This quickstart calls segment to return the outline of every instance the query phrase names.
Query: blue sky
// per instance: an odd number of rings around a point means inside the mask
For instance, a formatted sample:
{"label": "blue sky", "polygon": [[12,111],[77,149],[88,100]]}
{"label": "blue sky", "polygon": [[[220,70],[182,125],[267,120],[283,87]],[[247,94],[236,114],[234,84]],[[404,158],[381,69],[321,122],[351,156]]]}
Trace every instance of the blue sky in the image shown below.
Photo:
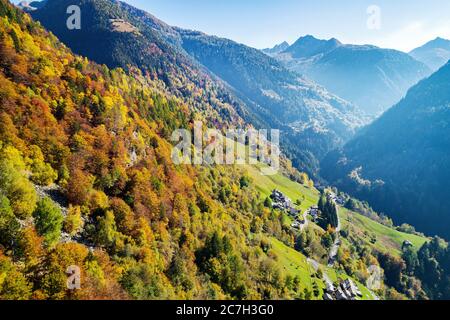
{"label": "blue sky", "polygon": [[[291,43],[302,35],[311,34],[321,38],[335,37],[346,43],[363,44],[367,43],[407,51],[439,36],[450,39],[450,1],[446,0],[126,0],[126,2],[148,11],[169,24],[197,30],[231,39],[258,48],[270,47],[285,40]],[[380,9],[381,24],[379,29],[368,29],[367,24],[368,17],[367,10],[370,5],[377,5]]]}
{"label": "blue sky", "polygon": [[[446,0],[124,0],[132,5],[146,10],[171,25],[197,30],[210,34],[225,37],[258,48],[271,47],[286,40],[291,44],[302,35],[311,34],[319,38],[327,38],[335,37],[345,43],[362,44],[373,44],[382,47],[408,51],[438,36],[450,39],[450,1]],[[367,28],[369,16],[366,9],[375,4],[380,10],[380,29]]]}

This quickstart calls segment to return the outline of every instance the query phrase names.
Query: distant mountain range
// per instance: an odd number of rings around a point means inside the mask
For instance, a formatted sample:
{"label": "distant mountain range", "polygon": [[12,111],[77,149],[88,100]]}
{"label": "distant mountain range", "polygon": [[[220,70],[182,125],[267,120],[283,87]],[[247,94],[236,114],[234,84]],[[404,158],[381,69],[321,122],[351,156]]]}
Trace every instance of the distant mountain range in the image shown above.
{"label": "distant mountain range", "polygon": [[37,10],[37,9],[42,7],[46,4],[47,0],[42,0],[44,1],[23,1],[19,2],[17,6],[21,9],[26,12],[31,12]]}
{"label": "distant mountain range", "polygon": [[290,46],[288,42],[285,41],[281,43],[277,45],[276,45],[272,48],[270,48],[262,49],[262,51],[270,56],[272,56],[282,52],[288,48]]}
{"label": "distant mountain range", "polygon": [[417,60],[422,62],[434,71],[436,71],[444,65],[450,60],[450,41],[439,37],[435,39],[418,48],[413,50],[409,54]]}
{"label": "distant mountain range", "polygon": [[446,238],[450,237],[450,200],[449,195],[450,165],[450,64],[446,64],[439,71],[410,89],[407,95],[401,102],[385,113],[382,117],[366,128],[340,151],[331,153],[322,164],[322,174],[332,183],[370,202],[377,209],[385,212],[400,222],[411,223],[423,231],[437,233]]}
{"label": "distant mountain range", "polygon": [[[319,161],[327,152],[341,145],[352,136],[356,129],[364,124],[366,119],[356,106],[332,94],[312,81],[287,70],[277,61],[258,50],[228,40],[170,26],[148,13],[121,2],[101,0],[49,0],[44,7],[31,12],[32,16],[54,33],[75,52],[110,67],[136,67],[153,78],[160,78],[170,90],[181,96],[191,95],[191,99],[197,102],[197,108],[201,109],[202,101],[196,93],[203,89],[209,96],[203,95],[215,108],[215,112],[236,122],[238,116],[258,127],[281,129],[286,137],[284,149],[297,167],[311,174],[317,174]],[[79,30],[68,30],[65,23],[67,5],[79,4],[83,13],[83,27]]]}
{"label": "distant mountain range", "polygon": [[309,35],[299,39],[292,45],[276,56],[281,63],[291,70],[305,75],[339,96],[355,104],[368,114],[376,116],[383,112],[400,100],[411,86],[415,85],[418,81],[431,74],[431,70],[424,64],[416,60],[407,54],[396,50],[384,49],[368,45],[344,45],[336,39],[324,40],[317,39]]}
{"label": "distant mountain range", "polygon": [[249,99],[261,107],[266,116],[289,126],[298,132],[302,132],[311,129],[319,133],[328,131],[337,134],[338,138],[349,138],[357,127],[362,125],[362,115],[355,106],[341,99],[309,80],[285,69],[275,60],[255,49],[234,42],[230,40],[206,35],[206,34],[178,29],[182,39],[182,46],[188,53],[214,73],[235,88],[242,99]]}
{"label": "distant mountain range", "polygon": [[329,40],[323,40],[317,39],[311,35],[307,35],[307,36],[299,38],[293,45],[285,49],[284,53],[288,54],[294,59],[306,59],[318,56],[322,56],[343,45],[338,40],[333,38]]}

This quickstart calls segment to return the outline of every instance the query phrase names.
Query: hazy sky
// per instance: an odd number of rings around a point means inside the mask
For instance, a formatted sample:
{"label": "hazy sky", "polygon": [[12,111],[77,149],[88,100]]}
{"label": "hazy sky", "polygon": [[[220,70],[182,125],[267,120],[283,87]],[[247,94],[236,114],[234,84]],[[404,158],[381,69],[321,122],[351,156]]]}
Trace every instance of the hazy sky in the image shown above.
{"label": "hazy sky", "polygon": [[[367,43],[408,51],[438,36],[450,39],[450,1],[446,0],[126,0],[126,2],[146,10],[172,25],[193,29],[228,38],[258,48],[270,47],[285,40],[291,43],[302,35],[311,34],[321,38],[335,37],[346,43],[363,44]],[[377,24],[370,20],[372,28],[368,28],[367,23],[370,16],[366,11],[372,4],[380,8],[380,29],[374,28]]]}
{"label": "hazy sky", "polygon": [[[445,0],[123,0],[137,7],[144,9],[171,25],[202,31],[209,34],[225,37],[258,48],[271,47],[286,40],[291,44],[301,36],[308,34],[327,39],[334,37],[345,43],[362,44],[370,44],[407,51],[419,46],[439,36],[450,40],[450,0]],[[372,6],[378,6],[380,14],[379,28],[374,28],[374,10],[371,15],[367,9]],[[368,19],[370,24],[373,28],[368,28]]]}

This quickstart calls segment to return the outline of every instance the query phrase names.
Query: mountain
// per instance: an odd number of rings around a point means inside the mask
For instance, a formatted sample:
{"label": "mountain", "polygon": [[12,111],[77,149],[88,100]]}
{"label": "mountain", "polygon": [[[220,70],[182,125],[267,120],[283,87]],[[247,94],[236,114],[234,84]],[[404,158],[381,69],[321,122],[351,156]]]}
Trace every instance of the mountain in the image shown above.
{"label": "mountain", "polygon": [[434,71],[436,71],[444,65],[450,60],[450,40],[444,39],[439,37],[422,46],[413,50],[409,53],[415,59],[422,62]]}
{"label": "mountain", "polygon": [[[428,246],[428,239],[415,233],[409,225],[397,230],[388,218],[379,216],[366,205],[335,190],[317,191],[308,177],[285,165],[293,181],[280,173],[270,177],[260,175],[260,164],[240,166],[201,166],[175,165],[171,158],[172,145],[169,141],[174,128],[192,129],[193,120],[205,120],[207,108],[198,112],[191,109],[189,90],[185,98],[161,89],[160,78],[145,77],[134,69],[110,69],[75,54],[42,26],[5,0],[0,1],[0,300],[229,300],[378,299],[425,299],[429,297],[448,298],[447,266],[448,254],[442,240],[436,239]],[[340,215],[341,232],[320,228],[305,212],[317,203]],[[384,269],[387,276],[379,279],[382,289],[373,294],[366,286],[373,282],[368,273],[375,264]],[[292,215],[293,203],[287,197],[298,200],[295,205],[304,215],[288,218],[286,210],[276,209],[278,205],[289,206]],[[403,251],[406,242],[421,250],[416,256],[414,250]],[[270,194],[282,199],[283,203],[271,203]],[[336,201],[350,208],[338,211]],[[437,280],[442,281],[439,286],[427,287]],[[71,273],[75,281],[67,281]],[[425,265],[426,275],[419,266]]]}
{"label": "mountain", "polygon": [[[148,79],[161,90],[186,100],[193,111],[200,111],[207,115],[206,121],[220,127],[226,125],[241,126],[245,124],[242,118],[248,115],[245,105],[233,96],[224,83],[215,79],[205,70],[195,63],[183,52],[179,50],[169,40],[171,28],[154,18],[152,26],[148,26],[141,20],[141,16],[134,15],[129,6],[121,2],[104,0],[47,0],[44,6],[37,10],[31,12],[33,18],[40,21],[45,27],[51,31],[75,53],[86,57],[100,64],[104,64],[111,68],[119,67],[142,74],[144,80]],[[66,25],[66,21],[69,16],[66,12],[69,5],[77,5],[81,8],[82,16],[82,24],[81,29],[69,30]],[[209,95],[202,95],[205,90]]]}
{"label": "mountain", "polygon": [[280,65],[277,61],[255,49],[237,43],[230,40],[207,35],[200,32],[183,30],[179,29],[183,48],[198,61],[237,90],[241,98],[250,100],[257,103],[267,115],[299,131],[310,126],[316,126],[318,131],[331,130],[339,136],[347,138],[356,127],[360,126],[362,122],[358,116],[357,108],[334,95],[307,79],[289,71]]}
{"label": "mountain", "polygon": [[[287,70],[278,62],[258,50],[224,39],[208,36],[202,33],[169,26],[150,14],[121,2],[102,0],[49,0],[44,7],[32,12],[32,16],[55,34],[75,52],[110,67],[121,67],[126,69],[130,66],[138,68],[153,79],[160,78],[171,91],[181,97],[189,95],[196,104],[195,109],[200,111],[205,103],[212,104],[219,116],[230,118],[231,123],[244,119],[257,127],[282,129],[284,136],[282,149],[293,159],[295,166],[313,175],[318,171],[318,161],[329,151],[350,138],[356,129],[364,123],[364,118],[355,106],[332,94],[316,84]],[[65,11],[68,4],[79,4],[83,13],[83,27],[79,30],[68,30],[65,25]],[[132,32],[119,32],[117,23],[127,25]],[[212,97],[197,95],[203,89]],[[215,115],[208,118],[214,125]]]}
{"label": "mountain", "polygon": [[388,213],[397,222],[407,222],[424,231],[437,233],[448,238],[450,237],[450,200],[448,196],[450,189],[448,182],[450,178],[450,102],[450,64],[447,64],[437,72],[410,89],[406,97],[371,125],[361,131],[359,135],[346,144],[342,150],[329,155],[322,164],[322,173],[325,178],[357,196],[367,200],[378,210]]}
{"label": "mountain", "polygon": [[289,47],[289,43],[288,43],[285,41],[273,47],[274,48],[270,48],[262,49],[261,51],[270,56],[272,56],[282,52]]}
{"label": "mountain", "polygon": [[18,7],[22,10],[26,12],[31,12],[36,10],[44,6],[47,0],[42,0],[44,1],[22,1],[17,4]]}
{"label": "mountain", "polygon": [[[308,186],[294,182],[280,174],[274,177],[261,176],[257,166],[201,166],[175,165],[171,158],[172,145],[169,141],[174,128],[192,129],[192,120],[203,120],[206,115],[199,112],[191,113],[187,101],[160,90],[154,80],[143,81],[142,75],[97,64],[74,54],[53,35],[6,0],[0,1],[0,300],[166,300],[322,299],[327,280],[317,274],[318,268],[337,280],[338,271],[325,266],[327,254],[326,239],[331,239],[331,232],[314,228],[308,236],[308,241],[300,240],[298,232],[291,228],[285,212],[273,209],[268,196],[254,179],[272,190],[279,187],[297,199],[309,199],[302,206],[308,206],[320,196],[308,180]],[[356,273],[348,275],[340,270],[339,276],[353,279],[363,299],[373,299],[370,292],[358,279]],[[362,258],[354,249],[352,255],[348,254],[342,264],[351,271],[349,260],[356,261]],[[293,249],[294,244],[311,258],[317,259],[312,268],[305,255]],[[75,282],[68,281],[68,273],[75,274]],[[369,267],[362,262],[357,265],[365,270]],[[77,285],[77,275],[81,276],[82,286]],[[372,263],[376,258],[365,253]]]}
{"label": "mountain", "polygon": [[328,53],[333,50],[343,45],[337,40],[333,38],[328,40],[323,40],[317,39],[311,35],[307,35],[298,39],[296,42],[284,50],[284,53],[290,54],[292,58],[296,59],[305,58],[310,58],[314,56],[321,55]]}
{"label": "mountain", "polygon": [[[0,1],[0,300],[71,300],[252,299],[290,299],[322,295],[323,281],[316,279],[317,288],[298,279],[312,277],[303,255],[297,253],[299,268],[286,272],[269,249],[275,237],[292,241],[294,235],[284,227],[280,214],[272,214],[245,170],[234,166],[189,166],[175,165],[171,158],[172,145],[169,141],[172,131],[177,128],[189,129],[193,119],[204,120],[202,112],[192,115],[185,100],[159,90],[155,79],[142,82],[142,76],[135,73],[127,74],[122,68],[111,69],[75,55],[53,35],[5,0]],[[67,269],[82,276],[82,285],[68,291]],[[293,249],[276,240],[280,252]],[[305,187],[295,183],[298,190]]]}
{"label": "mountain", "polygon": [[429,68],[409,55],[399,51],[380,48],[368,45],[343,45],[337,39],[320,40],[310,36],[301,38],[289,48],[276,57],[289,69],[305,75],[339,96],[357,105],[365,112],[373,116],[377,116],[402,98],[410,87],[431,73]]}
{"label": "mountain", "polygon": [[326,89],[303,77],[284,68],[279,62],[257,50],[230,40],[207,35],[200,32],[183,30],[179,29],[182,40],[182,46],[188,53],[235,89],[239,97],[246,102],[254,114],[258,114],[270,127],[282,129],[285,133],[285,139],[289,142],[289,146],[297,146],[298,150],[293,150],[291,157],[295,164],[310,160],[304,158],[303,150],[307,151],[314,157],[314,171],[309,171],[307,167],[300,166],[301,170],[305,170],[315,176],[317,167],[315,163],[316,159],[320,159],[330,150],[340,145],[352,136],[357,128],[364,124],[364,117],[357,107],[330,93]]}

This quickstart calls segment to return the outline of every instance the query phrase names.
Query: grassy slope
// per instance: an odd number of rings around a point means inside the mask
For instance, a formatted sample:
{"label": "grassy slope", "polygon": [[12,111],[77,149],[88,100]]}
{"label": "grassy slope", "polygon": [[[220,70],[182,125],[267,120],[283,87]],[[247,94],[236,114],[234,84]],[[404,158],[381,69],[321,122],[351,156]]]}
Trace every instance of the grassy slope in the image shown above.
{"label": "grassy slope", "polygon": [[[416,249],[420,248],[428,239],[420,236],[403,233],[383,225],[360,214],[341,207],[339,211],[342,224],[344,229],[350,226],[357,235],[366,240],[369,245],[373,246],[379,250],[386,251],[396,254],[401,254],[401,246],[405,240],[411,241]],[[265,176],[261,175],[258,167],[247,165],[245,167],[252,178],[256,187],[264,197],[268,197],[273,189],[278,189],[289,197],[294,201],[298,199],[303,199],[301,207],[303,212],[313,205],[317,205],[319,197],[319,191],[307,187],[293,181],[281,174],[277,174],[272,176]],[[370,237],[364,233],[375,234],[378,242],[373,245],[370,242]]]}
{"label": "grassy slope", "polygon": [[283,270],[288,274],[299,277],[301,281],[302,286],[312,290],[314,281],[317,281],[319,288],[323,288],[324,284],[321,279],[317,279],[312,277],[315,273],[313,269],[309,264],[306,257],[302,254],[295,250],[285,245],[285,244],[274,238],[272,238],[271,241],[272,249],[276,254],[281,265]]}
{"label": "grassy slope", "polygon": [[[419,248],[429,239],[419,236],[403,233],[391,228],[385,226],[362,215],[344,208],[340,208],[339,212],[344,229],[351,226],[353,233],[366,240],[367,244],[372,246],[380,250],[400,255],[401,253],[401,246],[405,240],[409,240],[414,244],[415,248]],[[304,211],[310,207],[317,204],[320,194],[316,189],[307,187],[292,181],[281,174],[277,174],[272,176],[265,176],[260,174],[259,166],[244,165],[252,179],[256,187],[264,197],[270,196],[272,189],[278,189],[293,200],[302,199],[302,205],[299,207]],[[277,255],[280,263],[284,271],[294,276],[298,275],[302,282],[303,286],[312,289],[313,282],[316,281],[322,296],[325,285],[322,279],[318,279],[313,277],[315,273],[312,267],[308,264],[307,259],[304,255],[289,247],[276,239],[272,239],[272,249]],[[334,269],[323,266],[321,266],[322,270],[327,274],[332,281],[349,278],[346,274],[337,273]],[[367,288],[355,281],[363,294],[363,299],[372,300],[373,297]],[[375,234],[377,239],[375,244],[370,244],[370,237],[366,233]]]}
{"label": "grassy slope", "polygon": [[[266,165],[261,164],[257,165],[248,165],[241,165],[246,170],[247,170],[252,178],[257,189],[265,197],[270,196],[273,190],[277,189],[286,195],[294,202],[299,199],[303,201],[300,210],[304,211],[317,204],[320,193],[316,189],[312,189],[290,180],[290,179],[281,174],[269,176],[262,175],[260,169]],[[236,149],[240,154],[248,156],[248,147],[246,147],[241,144],[237,144]]]}
{"label": "grassy slope", "polygon": [[[319,193],[316,189],[312,189],[295,182],[280,174],[269,176],[262,176],[257,166],[245,166],[248,172],[257,188],[261,193],[265,197],[270,195],[273,189],[278,189],[289,197],[294,200],[299,199],[303,199],[301,209],[305,210],[318,203]],[[299,252],[287,246],[283,243],[272,237],[272,250],[277,254],[280,264],[285,272],[294,276],[299,276],[303,286],[312,290],[314,281],[320,289],[320,297],[322,296],[325,285],[324,280],[314,277],[315,271],[309,264],[306,257]],[[322,270],[327,274],[332,281],[336,281],[339,279],[345,279],[349,277],[344,274],[338,274],[331,268],[321,266]],[[372,297],[367,289],[361,284],[356,282],[364,296],[363,299],[372,299]]]}
{"label": "grassy slope", "polygon": [[[383,225],[361,215],[341,207],[340,211],[340,215],[343,227],[344,230],[349,228],[352,230],[352,234],[356,234],[361,238],[365,240],[368,244],[373,246],[377,249],[383,251],[388,251],[397,255],[401,255],[401,248],[403,243],[407,240],[412,243],[417,250],[428,240],[427,238],[415,235],[403,233]],[[377,243],[373,244],[370,243],[370,235],[369,236],[365,234],[366,232],[370,234],[376,234]]]}
{"label": "grassy slope", "polygon": [[[315,277],[316,273],[311,265],[307,262],[307,258],[299,252],[287,246],[275,238],[271,238],[272,249],[276,254],[283,270],[287,273],[293,276],[298,276],[301,280],[302,286],[312,290],[314,281],[320,290],[320,297],[321,299],[325,288],[325,284],[323,280]],[[350,277],[344,273],[339,273],[335,270],[324,266],[320,266],[323,272],[327,274],[330,279],[334,282],[340,280],[344,280]],[[373,300],[373,297],[368,289],[360,283],[352,279],[357,285],[363,295],[363,300]]]}
{"label": "grassy slope", "polygon": [[245,167],[248,171],[250,176],[251,176],[256,187],[264,197],[268,197],[274,189],[277,189],[289,197],[294,202],[298,199],[303,200],[300,208],[303,212],[312,206],[317,205],[319,196],[320,195],[318,191],[302,185],[289,179],[281,174],[278,174],[270,176],[265,176],[260,174],[259,166],[254,166],[246,165]]}

